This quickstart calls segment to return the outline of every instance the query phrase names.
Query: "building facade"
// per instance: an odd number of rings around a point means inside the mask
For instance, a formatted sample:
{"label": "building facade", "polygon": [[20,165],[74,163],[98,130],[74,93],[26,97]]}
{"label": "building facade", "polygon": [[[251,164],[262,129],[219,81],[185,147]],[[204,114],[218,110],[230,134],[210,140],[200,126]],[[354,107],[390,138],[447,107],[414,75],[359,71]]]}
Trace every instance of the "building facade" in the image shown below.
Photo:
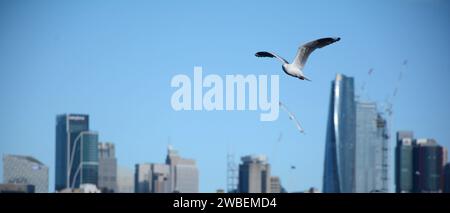
{"label": "building facade", "polygon": [[325,147],[325,156],[323,182],[323,192],[337,193],[342,192],[354,192],[355,184],[355,158],[356,128],[356,110],[354,98],[354,79],[341,74],[337,74],[336,79],[332,82],[330,100],[327,128]]}
{"label": "building facade", "polygon": [[167,193],[172,192],[170,186],[171,186],[170,177],[170,166],[166,164],[145,163],[141,164],[136,164],[135,169],[135,193]]}
{"label": "building facade", "polygon": [[169,165],[170,170],[170,174],[169,179],[170,184],[169,188],[171,192],[192,193],[197,193],[199,190],[199,172],[195,160],[191,159],[182,158],[175,149],[170,146],[168,148],[168,153],[166,159],[166,164]]}
{"label": "building facade", "polygon": [[11,183],[7,183],[5,184],[0,184],[0,193],[35,193],[35,187],[34,185],[26,184],[19,184]]}
{"label": "building facade", "polygon": [[90,184],[98,186],[98,133],[90,131],[80,132],[79,139],[80,141],[77,145],[75,140],[73,152],[74,152],[73,157],[74,156],[71,164],[70,183],[70,188],[79,188],[81,184]]}
{"label": "building facade", "polygon": [[115,156],[115,148],[114,144],[110,143],[98,143],[98,154],[99,158],[98,167],[98,187],[104,192],[117,192],[117,160]]}
{"label": "building facade", "polygon": [[267,162],[267,158],[262,155],[257,156],[245,156],[241,158],[242,162],[239,166],[239,175],[238,188],[238,192],[243,193],[270,193],[271,191],[270,166]]}
{"label": "building facade", "polygon": [[443,183],[444,175],[443,171],[445,163],[445,153],[443,147],[437,144],[435,140],[431,139],[417,139],[416,142],[413,153],[414,175],[414,192],[423,193],[435,193],[443,191]]}
{"label": "building facade", "polygon": [[282,187],[280,179],[278,176],[273,176],[271,177],[270,178],[270,192],[273,193],[281,193],[282,191]]}
{"label": "building facade", "polygon": [[143,164],[136,164],[135,167],[135,173],[134,180],[135,178],[134,185],[134,192],[137,193],[151,193],[150,184],[151,168],[151,164],[145,163]]}
{"label": "building facade", "polygon": [[445,166],[447,162],[447,152],[445,148],[441,146],[433,139],[423,138],[425,139],[413,139],[413,132],[403,131],[399,131],[397,134],[396,161],[395,175],[396,181],[396,192],[405,193],[415,192],[416,193],[437,193],[445,191]]}
{"label": "building facade", "polygon": [[[29,156],[11,155],[3,155],[3,176],[4,183],[22,185],[27,186],[27,192],[32,191],[38,193],[48,193],[48,175],[49,171],[47,166],[46,166],[41,162],[33,157]],[[29,190],[30,186],[28,185],[33,185],[33,190]]]}
{"label": "building facade", "polygon": [[82,184],[91,184],[98,185],[98,133],[89,131],[89,116],[80,114],[63,114],[56,117],[56,138],[55,177],[55,190],[59,191],[66,188],[78,188]]}
{"label": "building facade", "polygon": [[388,192],[388,159],[389,153],[387,124],[385,120],[377,110],[376,102],[366,102],[356,101],[356,129],[355,164],[355,192],[361,193],[380,192]]}
{"label": "building facade", "polygon": [[408,193],[413,192],[413,175],[414,171],[413,164],[413,143],[414,137],[413,132],[407,131],[399,131],[396,135],[396,140],[395,163],[395,177],[396,193]]}

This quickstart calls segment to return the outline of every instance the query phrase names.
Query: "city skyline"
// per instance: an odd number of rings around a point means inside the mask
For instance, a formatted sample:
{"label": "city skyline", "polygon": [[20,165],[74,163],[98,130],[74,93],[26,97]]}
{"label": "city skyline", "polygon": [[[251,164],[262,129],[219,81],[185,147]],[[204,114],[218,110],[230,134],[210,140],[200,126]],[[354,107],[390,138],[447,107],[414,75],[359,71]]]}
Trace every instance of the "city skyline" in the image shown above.
{"label": "city skyline", "polygon": [[[332,193],[349,192],[365,193],[374,192],[389,192],[388,161],[390,153],[387,143],[390,138],[388,124],[374,102],[363,102],[354,96],[354,78],[338,74],[331,84],[324,172],[324,192]],[[60,164],[55,176],[61,185],[55,187],[56,192],[67,192],[68,188],[72,190],[92,190],[100,192],[116,192],[119,185],[129,184],[118,179],[117,162],[115,155],[115,144],[108,142],[98,142],[98,133],[89,129],[89,114],[57,114],[55,133],[56,161]],[[448,192],[448,163],[447,149],[441,146],[432,138],[414,139],[412,131],[396,131],[395,166],[395,192]],[[134,193],[169,193],[173,192],[190,193],[198,192],[199,180],[199,172],[194,159],[182,158],[169,143],[165,163],[145,163],[135,164],[134,181]],[[239,166],[237,188],[228,188],[228,192],[255,193],[286,192],[280,183],[279,176],[271,176],[269,164],[265,155],[248,155],[241,157],[242,162]],[[37,192],[48,192],[48,168],[32,156],[4,155],[3,160],[4,177],[8,180],[5,184],[19,184],[17,190],[24,190],[20,187],[32,187]],[[227,153],[227,179],[235,177],[230,177],[230,166],[237,169],[234,165],[228,165],[234,161]],[[4,191],[13,185],[2,185]],[[43,173],[36,176],[31,175],[35,172]],[[93,184],[93,186],[82,186],[82,184]],[[316,190],[312,186],[309,191]],[[297,169],[294,165],[290,169]],[[44,173],[40,172],[44,168]]]}
{"label": "city skyline", "polygon": [[[55,155],[55,116],[64,113],[90,114],[90,129],[100,132],[98,141],[110,141],[115,144],[118,165],[133,169],[135,164],[141,162],[158,162],[165,157],[166,145],[172,144],[185,155],[195,159],[200,172],[200,192],[213,192],[220,188],[226,188],[227,153],[231,152],[238,156],[259,153],[266,154],[271,163],[271,174],[279,177],[287,191],[302,191],[313,186],[322,191],[322,183],[326,128],[329,103],[329,83],[338,72],[355,78],[355,92],[361,99],[383,104],[389,98],[393,105],[393,115],[387,118],[390,134],[390,151],[395,149],[394,133],[398,130],[411,130],[420,138],[433,138],[444,147],[450,147],[450,135],[445,126],[450,117],[449,84],[445,81],[449,78],[450,32],[448,26],[450,3],[446,1],[401,1],[285,2],[232,2],[211,4],[207,2],[177,2],[175,7],[173,2],[152,2],[136,1],[135,5],[117,1],[102,1],[60,2],[56,1],[0,3],[0,39],[0,110],[2,139],[0,143],[0,154],[16,154],[33,156],[49,166],[49,189],[54,189]],[[282,110],[277,121],[263,123],[258,121],[258,112],[175,112],[170,106],[170,97],[174,90],[170,85],[170,80],[175,74],[185,73],[190,75],[194,66],[202,66],[204,74],[280,74],[280,100],[294,112],[304,128],[306,135],[299,134]],[[300,81],[283,76],[279,64],[255,58],[253,54],[261,50],[272,50],[284,55],[293,55],[301,43],[318,37],[338,35],[341,40],[326,51],[319,50],[309,59],[307,69],[312,82]],[[394,190],[393,151],[390,152],[390,191]],[[261,13],[269,14],[272,19],[260,20]],[[283,5],[291,5],[285,13],[281,13]],[[292,27],[292,20],[297,20],[298,27]],[[397,80],[402,69],[401,81]],[[330,6],[324,9],[322,3]],[[392,95],[397,87],[396,97]],[[298,169],[292,171],[292,165]]]}
{"label": "city skyline", "polygon": [[[388,159],[390,154],[387,143],[390,139],[387,121],[383,117],[384,113],[379,111],[375,102],[360,101],[360,97],[355,95],[354,78],[338,73],[331,84],[326,147],[325,151],[324,192],[364,192],[389,192]],[[94,189],[104,192],[116,192],[116,188],[122,183],[117,182],[117,160],[115,156],[115,145],[111,143],[98,141],[99,133],[89,129],[89,114],[66,113],[56,116],[55,140],[56,154],[56,162],[67,165],[68,171],[61,170],[61,175],[55,172],[56,178],[69,184],[69,188],[76,189],[82,184],[94,184]],[[448,166],[447,149],[437,144],[436,140],[427,138],[415,139],[411,131],[396,131],[395,164],[395,192],[447,192]],[[198,170],[194,159],[180,158],[177,150],[173,149],[172,144],[167,144],[166,164],[156,163],[135,164],[134,193],[198,192]],[[265,155],[248,155],[241,158],[242,162],[239,166],[238,187],[230,192],[259,193],[267,193],[274,189],[279,193],[285,190],[280,183],[280,177],[270,175],[270,166]],[[48,188],[48,168],[33,157],[14,155],[5,155],[3,160],[8,159],[28,159],[46,168],[46,180],[45,187]],[[9,164],[4,166],[11,176],[15,164],[8,160]],[[45,192],[42,188],[44,183],[35,184],[31,183],[37,192]],[[23,182],[8,181],[7,183],[17,184],[18,190],[22,190]],[[32,180],[34,177],[21,176],[16,172],[15,178]],[[55,185],[56,191],[65,191],[67,187],[59,187]],[[409,172],[410,180],[404,178],[405,171]],[[69,174],[70,180],[62,180],[66,178],[65,173]],[[427,167],[418,167],[419,161]],[[411,146],[410,150],[404,150],[405,146]],[[69,157],[65,156],[66,148],[69,152]],[[77,170],[88,172],[86,176]],[[89,167],[96,166],[96,168],[86,168],[85,161]],[[31,169],[31,164],[22,168]],[[72,163],[64,163],[66,158]],[[308,191],[315,190],[313,185]],[[295,165],[290,167],[295,170]],[[389,115],[389,111],[384,112]]]}

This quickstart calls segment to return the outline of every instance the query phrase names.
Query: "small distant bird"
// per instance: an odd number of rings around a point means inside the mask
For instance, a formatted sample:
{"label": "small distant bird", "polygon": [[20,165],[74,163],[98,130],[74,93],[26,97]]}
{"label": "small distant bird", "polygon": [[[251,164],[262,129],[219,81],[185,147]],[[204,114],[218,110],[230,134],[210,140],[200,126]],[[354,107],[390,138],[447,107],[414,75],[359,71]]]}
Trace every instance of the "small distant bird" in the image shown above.
{"label": "small distant bird", "polygon": [[273,53],[264,51],[255,53],[255,57],[270,57],[279,59],[283,63],[282,68],[285,73],[293,77],[298,78],[302,80],[306,80],[311,81],[303,73],[303,69],[307,60],[309,56],[315,49],[324,47],[340,40],[339,37],[332,38],[333,37],[323,38],[312,41],[305,44],[299,47],[295,58],[292,63],[288,63],[285,59]]}
{"label": "small distant bird", "polygon": [[296,169],[296,166],[292,165],[291,168],[292,169]]}
{"label": "small distant bird", "polygon": [[280,132],[279,137],[278,136],[277,142],[281,142],[282,138],[282,132]]}

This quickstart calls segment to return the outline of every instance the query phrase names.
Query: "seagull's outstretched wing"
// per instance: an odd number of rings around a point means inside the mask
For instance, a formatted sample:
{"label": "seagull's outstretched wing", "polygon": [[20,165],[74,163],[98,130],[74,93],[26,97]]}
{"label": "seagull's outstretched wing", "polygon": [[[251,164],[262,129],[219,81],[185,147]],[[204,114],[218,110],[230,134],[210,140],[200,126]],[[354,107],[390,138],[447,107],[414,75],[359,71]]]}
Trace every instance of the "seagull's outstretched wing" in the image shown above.
{"label": "seagull's outstretched wing", "polygon": [[257,57],[267,57],[276,58],[280,60],[283,64],[287,64],[289,62],[287,61],[283,58],[275,54],[270,52],[262,51],[263,52],[258,52],[254,55]]}
{"label": "seagull's outstretched wing", "polygon": [[279,102],[279,106],[288,114],[290,120],[292,120],[295,124],[297,129],[302,133],[304,133],[304,130],[300,124],[300,122],[296,119],[295,115],[288,110],[285,105],[281,103],[283,102]]}
{"label": "seagull's outstretched wing", "polygon": [[340,40],[339,36],[335,38],[327,37],[329,38],[323,38],[309,42],[305,44],[298,48],[297,54],[293,62],[294,65],[301,70],[302,70],[309,56],[315,49],[324,47]]}

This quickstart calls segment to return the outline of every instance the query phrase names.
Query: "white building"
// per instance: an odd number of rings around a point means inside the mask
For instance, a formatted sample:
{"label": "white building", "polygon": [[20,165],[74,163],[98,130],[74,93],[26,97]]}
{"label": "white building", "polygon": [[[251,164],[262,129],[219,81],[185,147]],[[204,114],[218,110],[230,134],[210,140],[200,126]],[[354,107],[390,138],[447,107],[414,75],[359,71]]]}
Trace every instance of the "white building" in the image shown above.
{"label": "white building", "polygon": [[10,155],[3,155],[3,179],[4,183],[22,184],[29,185],[34,185],[36,193],[48,193],[48,167],[35,158],[30,156]]}

